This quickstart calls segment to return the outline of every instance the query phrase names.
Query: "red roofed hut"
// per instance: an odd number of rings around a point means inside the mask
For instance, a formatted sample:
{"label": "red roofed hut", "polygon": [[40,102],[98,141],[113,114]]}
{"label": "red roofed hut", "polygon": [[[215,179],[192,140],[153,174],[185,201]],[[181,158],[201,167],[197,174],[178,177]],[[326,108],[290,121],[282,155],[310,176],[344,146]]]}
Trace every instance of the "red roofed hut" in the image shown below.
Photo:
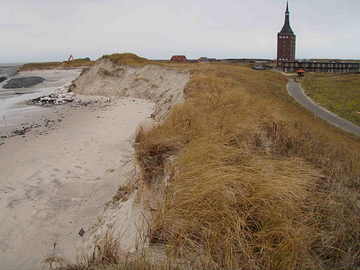
{"label": "red roofed hut", "polygon": [[188,62],[188,61],[185,55],[175,55],[169,60],[171,61],[180,62],[178,63],[183,63]]}
{"label": "red roofed hut", "polygon": [[298,75],[298,77],[301,77],[299,78],[304,77],[304,75],[305,71],[301,69],[297,71]]}

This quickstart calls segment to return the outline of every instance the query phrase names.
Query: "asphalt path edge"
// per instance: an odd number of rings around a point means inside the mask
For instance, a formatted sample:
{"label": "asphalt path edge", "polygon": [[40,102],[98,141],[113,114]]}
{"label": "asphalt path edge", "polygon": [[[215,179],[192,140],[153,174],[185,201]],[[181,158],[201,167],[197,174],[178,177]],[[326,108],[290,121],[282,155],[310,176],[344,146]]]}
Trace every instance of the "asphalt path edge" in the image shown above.
{"label": "asphalt path edge", "polygon": [[336,126],[341,128],[346,131],[356,134],[358,136],[360,136],[360,127],[342,118],[331,112],[330,112],[316,104],[313,100],[306,95],[303,90],[300,83],[295,82],[294,79],[289,79],[289,83],[287,85],[287,89],[289,94],[301,105],[307,109],[311,111],[316,115],[321,118]]}

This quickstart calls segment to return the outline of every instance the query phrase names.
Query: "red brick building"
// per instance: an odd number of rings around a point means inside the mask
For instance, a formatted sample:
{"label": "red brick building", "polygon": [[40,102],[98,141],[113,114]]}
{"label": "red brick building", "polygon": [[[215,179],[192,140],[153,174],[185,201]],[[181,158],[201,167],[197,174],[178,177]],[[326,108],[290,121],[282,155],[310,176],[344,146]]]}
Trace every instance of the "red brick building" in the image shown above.
{"label": "red brick building", "polygon": [[171,61],[182,62],[180,63],[184,62],[188,62],[188,61],[185,55],[175,55],[169,60]]}
{"label": "red brick building", "polygon": [[284,25],[280,32],[278,33],[277,38],[277,67],[281,69],[284,61],[295,61],[296,38],[296,36],[290,26],[290,23],[288,3],[287,3],[285,15],[285,20]]}

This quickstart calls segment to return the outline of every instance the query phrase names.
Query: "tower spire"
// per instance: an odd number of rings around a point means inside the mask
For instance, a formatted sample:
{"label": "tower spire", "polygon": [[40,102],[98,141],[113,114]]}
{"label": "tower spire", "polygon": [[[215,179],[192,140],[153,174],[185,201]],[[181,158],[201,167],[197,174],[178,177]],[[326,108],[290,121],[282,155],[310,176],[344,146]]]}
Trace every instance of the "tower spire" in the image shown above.
{"label": "tower spire", "polygon": [[289,13],[288,2],[287,0],[286,13]]}
{"label": "tower spire", "polygon": [[284,63],[287,62],[291,61],[295,61],[296,36],[290,26],[290,16],[288,0],[286,2],[285,21],[283,26],[281,30],[278,34],[277,41],[278,39],[277,46],[277,67],[286,71],[287,68],[284,67]]}
{"label": "tower spire", "polygon": [[289,13],[288,0],[287,2],[285,16],[285,20],[284,25],[282,29],[279,34],[282,35],[294,35],[294,34],[290,26],[290,17]]}

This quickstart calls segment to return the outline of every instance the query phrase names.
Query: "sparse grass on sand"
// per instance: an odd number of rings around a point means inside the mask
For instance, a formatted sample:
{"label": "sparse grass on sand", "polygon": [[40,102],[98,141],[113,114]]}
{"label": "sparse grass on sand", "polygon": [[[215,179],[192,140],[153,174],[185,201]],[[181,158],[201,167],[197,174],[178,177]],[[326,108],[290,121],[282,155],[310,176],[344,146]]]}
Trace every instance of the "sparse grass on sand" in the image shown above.
{"label": "sparse grass on sand", "polygon": [[[151,245],[164,246],[167,250],[167,262],[162,265],[164,269],[182,268],[205,269],[355,269],[360,266],[360,141],[354,136],[313,117],[290,97],[286,90],[287,79],[278,73],[271,71],[255,71],[248,68],[219,64],[167,64],[167,66],[187,70],[193,75],[185,90],[186,102],[175,107],[165,121],[155,126],[138,128],[134,142],[136,152],[135,157],[140,168],[139,189],[152,207],[152,216],[149,222],[149,241]],[[132,269],[153,269],[149,260],[131,259],[131,263],[139,263]],[[113,266],[120,266],[126,256],[118,262],[113,262]],[[185,264],[175,264],[178,259]]]}
{"label": "sparse grass on sand", "polygon": [[348,120],[360,126],[360,114],[356,112],[360,112],[360,74],[306,74],[302,84],[306,92],[312,99],[323,107]]}

